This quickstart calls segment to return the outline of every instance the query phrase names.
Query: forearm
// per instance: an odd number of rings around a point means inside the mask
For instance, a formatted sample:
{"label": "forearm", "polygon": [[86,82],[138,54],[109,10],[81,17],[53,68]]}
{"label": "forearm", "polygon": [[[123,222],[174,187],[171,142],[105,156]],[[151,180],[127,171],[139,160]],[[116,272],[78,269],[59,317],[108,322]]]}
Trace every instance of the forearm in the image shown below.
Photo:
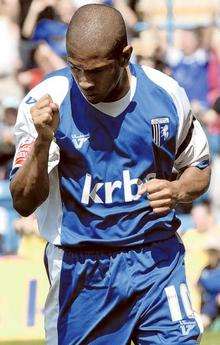
{"label": "forearm", "polygon": [[188,167],[182,174],[178,180],[172,182],[173,185],[176,190],[177,199],[177,203],[191,202],[200,196],[208,189],[210,181],[211,170],[210,167],[204,168],[206,169],[201,170],[195,167]]}
{"label": "forearm", "polygon": [[36,11],[29,11],[23,25],[22,30],[22,35],[27,38],[30,38],[33,33],[35,27],[37,22],[37,20],[39,13]]}
{"label": "forearm", "polygon": [[47,171],[50,141],[48,140],[43,141],[37,138],[34,144],[29,156],[23,165],[18,171],[12,181],[10,187],[12,195],[14,207],[22,216],[27,216],[34,212],[37,207],[48,197],[49,191],[49,176]]}

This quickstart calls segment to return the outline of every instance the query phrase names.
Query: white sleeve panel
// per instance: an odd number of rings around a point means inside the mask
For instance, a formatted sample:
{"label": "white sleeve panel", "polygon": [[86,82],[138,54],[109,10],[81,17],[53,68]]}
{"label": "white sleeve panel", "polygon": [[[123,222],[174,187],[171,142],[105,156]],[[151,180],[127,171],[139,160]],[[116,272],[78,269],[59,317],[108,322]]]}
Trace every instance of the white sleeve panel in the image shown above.
{"label": "white sleeve panel", "polygon": [[194,126],[192,132],[191,138],[188,144],[181,154],[176,159],[174,164],[174,168],[178,171],[188,166],[199,166],[199,164],[206,161],[209,162],[210,157],[209,154],[209,149],[207,139],[203,129],[201,125],[198,120],[194,120]]}
{"label": "white sleeve panel", "polygon": [[59,182],[58,169],[56,166],[51,172],[49,176],[49,195],[47,199],[38,207],[35,213],[37,220],[39,231],[43,238],[47,241],[55,244],[56,245],[60,245],[60,238],[62,218],[63,214],[62,213],[62,205],[60,193]]}
{"label": "white sleeve panel", "polygon": [[[62,76],[55,76],[47,79],[42,82],[31,90],[25,97],[21,103],[20,107],[19,107],[17,119],[14,131],[15,135],[16,145],[16,151],[14,160],[13,165],[13,169],[20,167],[26,159],[37,136],[37,133],[31,117],[30,110],[31,108],[36,102],[38,100],[46,94],[50,95],[55,103],[56,103],[60,106],[69,89],[69,83],[67,78]],[[48,166],[48,173],[59,163],[59,148],[57,144],[53,141],[50,146]]]}
{"label": "white sleeve panel", "polygon": [[[181,169],[182,168],[191,165],[197,165],[197,163],[209,159],[209,152],[207,139],[205,134],[198,120],[193,121],[193,115],[191,109],[190,103],[184,89],[181,87],[179,85],[175,80],[161,72],[150,67],[142,66],[148,78],[152,80],[156,84],[165,90],[171,97],[176,108],[177,112],[179,125],[178,130],[176,141],[176,154],[178,154],[178,149],[182,148],[187,141],[186,146],[178,157],[175,163],[175,168]],[[188,135],[191,130],[191,137],[187,143]]]}

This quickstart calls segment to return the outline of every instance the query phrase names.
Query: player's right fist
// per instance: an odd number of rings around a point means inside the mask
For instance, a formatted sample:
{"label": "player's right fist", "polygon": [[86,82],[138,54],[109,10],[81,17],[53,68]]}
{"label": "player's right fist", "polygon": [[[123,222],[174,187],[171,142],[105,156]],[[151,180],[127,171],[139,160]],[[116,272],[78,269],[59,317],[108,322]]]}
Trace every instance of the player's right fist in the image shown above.
{"label": "player's right fist", "polygon": [[38,100],[34,106],[30,109],[31,116],[38,134],[39,139],[43,140],[50,141],[53,139],[55,131],[56,131],[59,123],[59,109],[57,104],[53,102],[51,96],[47,94]]}

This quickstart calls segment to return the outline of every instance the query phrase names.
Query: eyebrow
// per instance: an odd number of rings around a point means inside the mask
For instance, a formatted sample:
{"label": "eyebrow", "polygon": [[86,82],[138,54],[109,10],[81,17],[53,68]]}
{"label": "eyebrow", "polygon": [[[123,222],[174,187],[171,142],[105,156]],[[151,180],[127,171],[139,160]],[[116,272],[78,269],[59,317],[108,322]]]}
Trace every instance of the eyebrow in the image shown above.
{"label": "eyebrow", "polygon": [[[109,67],[113,64],[112,63],[111,61],[109,64],[97,67],[90,69],[86,69],[84,70],[91,71],[97,71],[107,68],[105,67]],[[83,70],[82,65],[78,64],[74,64],[74,63],[67,59],[68,66],[69,64],[70,66],[71,67],[82,68]]]}

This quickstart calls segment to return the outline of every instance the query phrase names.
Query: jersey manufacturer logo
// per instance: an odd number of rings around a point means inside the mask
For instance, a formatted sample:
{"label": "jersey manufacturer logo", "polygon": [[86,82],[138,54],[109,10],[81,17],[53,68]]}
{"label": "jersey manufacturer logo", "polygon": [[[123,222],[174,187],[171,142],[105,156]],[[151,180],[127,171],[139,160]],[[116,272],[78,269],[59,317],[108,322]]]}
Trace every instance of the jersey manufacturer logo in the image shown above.
{"label": "jersey manufacturer logo", "polygon": [[154,143],[159,147],[169,138],[169,125],[170,121],[168,117],[162,117],[158,118],[155,118],[151,120],[152,134]]}
{"label": "jersey manufacturer logo", "polygon": [[81,149],[83,145],[90,137],[90,135],[89,134],[83,135],[85,134],[78,134],[80,135],[73,134],[71,137],[73,142],[76,149]]}
{"label": "jersey manufacturer logo", "polygon": [[[124,193],[124,201],[129,202],[137,200],[141,198],[139,191],[143,183],[150,179],[155,178],[157,174],[153,173],[147,175],[143,182],[140,178],[131,178],[129,170],[124,170],[122,174],[122,181],[118,180],[110,182],[99,182],[92,186],[92,177],[90,174],[86,174],[83,190],[81,201],[84,204],[89,204],[90,200],[95,203],[104,204],[109,204],[113,203],[113,194],[117,192],[117,190],[123,189]],[[105,194],[102,200],[100,193]]]}
{"label": "jersey manufacturer logo", "polygon": [[178,322],[180,322],[180,327],[183,335],[186,336],[190,334],[191,330],[193,330],[197,325],[196,321],[195,320],[189,321],[182,320]]}
{"label": "jersey manufacturer logo", "polygon": [[31,96],[29,96],[29,98],[24,102],[29,105],[34,104],[38,101],[37,100]]}

